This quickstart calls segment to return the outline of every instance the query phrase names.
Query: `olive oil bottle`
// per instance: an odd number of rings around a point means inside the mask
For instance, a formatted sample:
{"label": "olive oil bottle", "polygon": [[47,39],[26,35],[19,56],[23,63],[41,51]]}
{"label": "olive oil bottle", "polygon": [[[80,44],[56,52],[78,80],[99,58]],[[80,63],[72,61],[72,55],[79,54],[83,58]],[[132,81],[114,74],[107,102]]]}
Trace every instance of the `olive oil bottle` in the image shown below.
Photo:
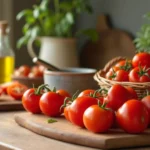
{"label": "olive oil bottle", "polygon": [[8,22],[6,21],[0,21],[0,84],[3,83],[11,81],[11,78],[14,70],[15,60],[15,56],[13,51],[10,45],[9,40],[9,36],[8,32],[9,34]]}

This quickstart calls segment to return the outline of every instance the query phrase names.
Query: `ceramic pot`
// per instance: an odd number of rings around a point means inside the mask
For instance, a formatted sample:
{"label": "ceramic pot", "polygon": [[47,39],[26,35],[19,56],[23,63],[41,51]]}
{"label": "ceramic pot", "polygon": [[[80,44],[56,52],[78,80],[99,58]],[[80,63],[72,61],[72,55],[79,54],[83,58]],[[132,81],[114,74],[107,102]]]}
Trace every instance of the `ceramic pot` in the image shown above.
{"label": "ceramic pot", "polygon": [[93,78],[93,77],[96,72],[96,70],[95,69],[87,68],[65,68],[67,69],[63,69],[63,71],[55,71],[45,70],[44,73],[44,83],[49,85],[49,86],[52,90],[55,86],[56,89],[64,89],[68,91],[69,93],[73,95],[74,93],[78,91],[81,92],[82,90],[89,89],[97,89],[99,88],[97,83],[96,82]]}
{"label": "ceramic pot", "polygon": [[[38,57],[41,59],[46,61],[51,64],[55,65],[55,66],[60,68],[69,67],[78,67],[79,65],[79,63],[77,54],[77,50],[76,39],[74,38],[61,38],[43,37],[37,37],[36,39],[30,40],[29,39],[28,46],[28,50],[29,54],[32,58],[37,57]],[[39,56],[37,56],[33,47],[33,44],[35,40],[39,40],[41,43],[40,51],[39,52]]]}

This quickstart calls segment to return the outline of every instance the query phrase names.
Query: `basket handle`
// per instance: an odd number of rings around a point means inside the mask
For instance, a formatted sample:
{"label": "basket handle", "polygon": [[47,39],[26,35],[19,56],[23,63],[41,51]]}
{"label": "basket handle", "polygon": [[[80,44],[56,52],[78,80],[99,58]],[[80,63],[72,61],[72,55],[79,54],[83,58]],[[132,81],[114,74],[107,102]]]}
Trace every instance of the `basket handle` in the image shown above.
{"label": "basket handle", "polygon": [[119,56],[117,57],[116,57],[112,59],[108,62],[107,63],[104,67],[103,71],[106,72],[114,65],[119,61],[127,59],[125,57]]}

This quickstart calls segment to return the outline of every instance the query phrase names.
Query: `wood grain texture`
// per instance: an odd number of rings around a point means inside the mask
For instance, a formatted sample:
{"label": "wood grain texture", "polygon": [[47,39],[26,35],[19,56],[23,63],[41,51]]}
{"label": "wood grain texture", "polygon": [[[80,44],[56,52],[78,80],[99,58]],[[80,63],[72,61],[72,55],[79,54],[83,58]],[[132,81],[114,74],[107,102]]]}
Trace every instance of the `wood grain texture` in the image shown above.
{"label": "wood grain texture", "polygon": [[0,112],[0,150],[62,150],[98,150],[98,149],[82,146],[77,145],[73,144],[67,143],[60,141],[48,138],[44,136],[39,135],[19,126],[15,121],[14,119],[14,115],[17,114],[24,113],[24,111],[11,111],[9,112]]}
{"label": "wood grain texture", "polygon": [[19,101],[13,99],[12,97],[6,95],[2,95],[1,97],[0,95],[0,111],[11,111],[20,110],[24,110],[24,108],[22,104],[21,100],[17,100]]}
{"label": "wood grain texture", "polygon": [[108,24],[108,17],[102,14],[98,17],[97,26],[96,28],[98,33],[99,33],[99,37],[98,41],[95,42],[89,41],[82,47],[80,57],[80,62],[82,67],[84,67],[95,68],[99,70],[103,68],[106,63],[113,58],[119,56],[130,58],[132,58],[135,53],[135,48],[132,37],[131,36],[129,33],[120,29],[111,28]]}
{"label": "wood grain texture", "polygon": [[67,121],[62,117],[57,119],[58,122],[53,123],[49,124],[47,122],[48,117],[43,115],[33,115],[29,113],[25,112],[25,113],[15,115],[15,120],[19,125],[24,127],[38,134],[51,138],[70,143],[86,146],[93,148],[109,149],[116,148],[124,148],[131,147],[146,146],[150,145],[150,129],[148,129],[142,134],[129,134],[125,133],[121,130],[117,129],[113,129],[108,132],[109,133],[101,134],[95,134],[88,131],[86,129],[80,128],[74,125]]}

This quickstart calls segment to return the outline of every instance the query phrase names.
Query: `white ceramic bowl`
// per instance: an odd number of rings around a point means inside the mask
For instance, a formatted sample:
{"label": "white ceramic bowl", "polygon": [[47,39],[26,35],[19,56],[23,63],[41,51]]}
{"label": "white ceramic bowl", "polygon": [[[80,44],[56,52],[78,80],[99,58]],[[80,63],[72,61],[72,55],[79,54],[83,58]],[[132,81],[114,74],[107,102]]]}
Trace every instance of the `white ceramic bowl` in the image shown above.
{"label": "white ceramic bowl", "polygon": [[64,89],[71,93],[69,94],[74,94],[78,89],[80,93],[82,90],[89,89],[97,89],[98,87],[96,81],[94,81],[93,77],[96,72],[96,70],[95,69],[87,68],[66,68],[62,70],[64,71],[55,71],[45,70],[44,73],[44,83],[49,85],[50,88],[56,87],[56,89]]}

